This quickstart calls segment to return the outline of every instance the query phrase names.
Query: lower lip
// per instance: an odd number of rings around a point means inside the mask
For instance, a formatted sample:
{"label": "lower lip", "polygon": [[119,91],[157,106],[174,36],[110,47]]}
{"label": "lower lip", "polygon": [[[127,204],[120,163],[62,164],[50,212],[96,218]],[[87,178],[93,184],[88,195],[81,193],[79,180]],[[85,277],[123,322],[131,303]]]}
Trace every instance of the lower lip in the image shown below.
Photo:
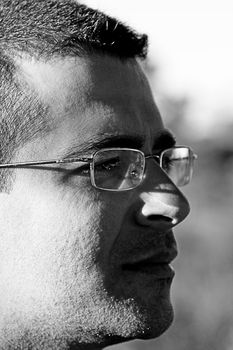
{"label": "lower lip", "polygon": [[141,264],[127,265],[122,269],[130,273],[138,273],[152,275],[158,279],[171,279],[174,277],[175,273],[172,267],[168,264]]}

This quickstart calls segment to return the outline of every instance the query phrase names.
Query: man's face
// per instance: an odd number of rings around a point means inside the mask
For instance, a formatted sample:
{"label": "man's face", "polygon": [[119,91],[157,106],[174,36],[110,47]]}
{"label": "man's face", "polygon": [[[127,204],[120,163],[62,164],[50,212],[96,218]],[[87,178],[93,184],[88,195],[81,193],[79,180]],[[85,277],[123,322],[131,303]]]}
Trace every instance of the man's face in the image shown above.
{"label": "man's face", "polygon": [[[39,348],[65,349],[67,345],[76,343],[105,345],[134,338],[150,338],[158,336],[171,324],[173,313],[169,294],[173,273],[167,265],[176,255],[176,245],[172,231],[173,227],[185,218],[189,211],[188,203],[181,193],[153,160],[148,159],[145,178],[140,187],[124,192],[109,192],[93,188],[90,182],[88,166],[83,166],[82,170],[77,171],[77,165],[36,168],[18,169],[11,194],[1,194],[0,297],[0,338],[2,343],[7,339],[17,344],[21,342],[25,346],[39,344]],[[43,102],[49,107],[48,122],[51,130],[46,135],[29,143],[18,151],[14,161],[43,160],[91,155],[95,150],[108,147],[127,147],[140,149],[146,154],[157,153],[172,146],[173,141],[166,133],[145,77],[135,59],[123,63],[115,58],[96,56],[88,59],[73,58],[47,63],[24,60],[21,62],[23,75],[29,86],[37,92]]]}

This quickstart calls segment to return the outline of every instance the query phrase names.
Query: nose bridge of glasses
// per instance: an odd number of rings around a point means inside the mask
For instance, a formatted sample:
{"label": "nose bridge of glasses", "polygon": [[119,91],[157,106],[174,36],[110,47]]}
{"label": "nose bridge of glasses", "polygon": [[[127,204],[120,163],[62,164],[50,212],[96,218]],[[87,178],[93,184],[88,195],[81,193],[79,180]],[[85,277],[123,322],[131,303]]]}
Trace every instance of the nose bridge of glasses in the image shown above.
{"label": "nose bridge of glasses", "polygon": [[161,190],[161,186],[165,189],[169,189],[169,191],[173,190],[174,183],[168,173],[163,167],[161,155],[152,154],[146,155],[145,156],[145,160],[150,159],[155,160],[146,164],[145,163],[144,176],[144,180],[147,178],[151,178],[151,180],[155,186],[159,186]]}
{"label": "nose bridge of glasses", "polygon": [[152,154],[148,154],[150,155],[145,155],[146,160],[147,159],[150,158],[155,158],[160,159],[160,156],[158,155]]}
{"label": "nose bridge of glasses", "polygon": [[149,154],[150,155],[145,155],[145,160],[151,159],[151,157],[154,161],[155,159],[155,161],[159,166],[161,162],[161,157],[159,155]]}
{"label": "nose bridge of glasses", "polygon": [[[148,175],[150,179],[152,174],[153,174],[152,179],[160,179],[161,182],[161,176],[163,177],[164,176],[164,172],[162,169],[161,163],[161,159],[160,155],[148,154],[149,155],[145,155],[145,163],[144,175],[144,179],[148,177]],[[155,177],[155,171],[157,175]],[[147,160],[150,162],[146,162]],[[150,159],[151,161],[149,161]],[[160,173],[161,171],[161,174]]]}

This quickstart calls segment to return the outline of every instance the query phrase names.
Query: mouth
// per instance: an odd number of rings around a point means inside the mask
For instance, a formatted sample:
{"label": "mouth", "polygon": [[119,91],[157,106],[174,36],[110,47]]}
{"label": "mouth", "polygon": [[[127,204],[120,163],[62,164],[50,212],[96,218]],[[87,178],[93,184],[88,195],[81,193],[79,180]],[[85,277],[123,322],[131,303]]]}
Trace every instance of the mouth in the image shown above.
{"label": "mouth", "polygon": [[126,263],[122,265],[122,270],[129,273],[136,273],[147,274],[152,275],[158,279],[171,279],[174,277],[175,273],[173,269],[170,265],[171,261],[176,257],[177,253],[177,251],[173,251],[172,253],[162,253],[155,255],[151,257],[139,259],[136,262],[135,260],[132,262]]}
{"label": "mouth", "polygon": [[125,264],[122,266],[122,270],[126,272],[148,274],[155,276],[159,279],[171,279],[174,277],[175,273],[173,269],[169,264],[165,263],[160,263],[154,264],[156,263],[143,262],[139,262],[141,263],[131,264]]}

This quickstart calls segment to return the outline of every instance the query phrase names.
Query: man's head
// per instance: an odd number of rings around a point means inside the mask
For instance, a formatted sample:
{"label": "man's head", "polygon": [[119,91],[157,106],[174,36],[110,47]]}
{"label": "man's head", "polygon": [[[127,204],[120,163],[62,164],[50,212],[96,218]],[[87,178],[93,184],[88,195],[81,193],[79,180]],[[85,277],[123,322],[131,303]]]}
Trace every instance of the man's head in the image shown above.
{"label": "man's head", "polygon": [[[43,0],[35,1],[5,0],[0,2],[0,16],[1,20],[0,33],[0,71],[1,75],[0,96],[1,100],[0,111],[1,152],[0,156],[3,161],[11,159],[15,150],[25,142],[48,129],[47,121],[45,117],[47,110],[47,106],[43,105],[35,92],[28,89],[28,85],[21,78],[21,60],[27,58],[46,62],[67,57],[86,56],[96,51],[103,54],[114,55],[122,59],[136,56],[145,58],[147,50],[147,35],[139,35],[123,25],[113,18],[79,4],[75,1],[67,1]],[[5,171],[0,174],[2,178],[1,187],[5,186]]]}
{"label": "man's head", "polygon": [[[176,243],[171,229],[185,218],[189,211],[188,203],[179,190],[154,160],[148,158],[142,184],[132,190],[115,192],[97,189],[91,186],[89,164],[85,163],[20,167],[10,171],[6,169],[2,170],[2,191],[0,202],[1,243],[0,248],[0,346],[4,349],[13,349],[19,347],[26,349],[60,349],[103,346],[135,338],[152,338],[161,334],[172,322],[173,314],[170,298],[170,287],[173,276],[168,264],[176,255]],[[173,147],[175,141],[165,129],[143,72],[137,58],[146,56],[146,37],[135,34],[118,22],[72,1],[38,1],[2,1],[0,9],[4,31],[1,35],[1,132],[2,136],[1,147],[2,162],[32,161],[84,157],[90,158],[96,150],[114,147],[138,149],[147,154],[160,154],[164,149]],[[106,171],[115,166],[110,158],[110,164],[97,164]]]}

